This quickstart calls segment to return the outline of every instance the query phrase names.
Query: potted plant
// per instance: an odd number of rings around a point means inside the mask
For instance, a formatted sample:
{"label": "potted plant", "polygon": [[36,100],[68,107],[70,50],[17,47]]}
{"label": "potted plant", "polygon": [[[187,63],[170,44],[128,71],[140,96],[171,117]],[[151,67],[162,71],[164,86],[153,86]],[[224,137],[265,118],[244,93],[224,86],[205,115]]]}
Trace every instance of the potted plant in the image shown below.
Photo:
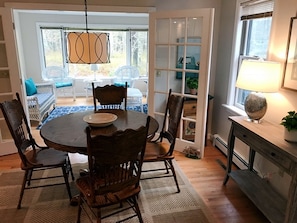
{"label": "potted plant", "polygon": [[289,111],[287,116],[283,117],[281,123],[279,123],[285,127],[285,131],[284,136],[285,140],[292,142],[297,142],[297,113],[294,111]]}
{"label": "potted plant", "polygon": [[186,78],[186,84],[189,89],[190,89],[190,93],[193,94],[197,94],[198,84],[198,78],[191,77],[187,77],[189,78]]}

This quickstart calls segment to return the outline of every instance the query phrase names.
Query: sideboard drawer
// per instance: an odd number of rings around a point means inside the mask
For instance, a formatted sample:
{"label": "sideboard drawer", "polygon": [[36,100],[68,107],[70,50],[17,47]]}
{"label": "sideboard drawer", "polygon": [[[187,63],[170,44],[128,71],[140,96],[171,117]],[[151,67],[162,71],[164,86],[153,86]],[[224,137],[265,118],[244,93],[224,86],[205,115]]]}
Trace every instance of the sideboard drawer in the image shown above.
{"label": "sideboard drawer", "polygon": [[276,148],[276,150],[271,144],[271,143],[265,141],[259,136],[250,131],[249,131],[244,128],[240,126],[235,125],[234,128],[235,130],[233,135],[245,143],[250,146],[250,148],[254,150],[258,153],[278,166],[288,173],[292,172],[291,171],[292,166],[292,160],[288,157],[280,150]]}
{"label": "sideboard drawer", "polygon": [[246,131],[243,127],[236,125],[234,125],[234,133],[233,131],[234,136],[242,141],[247,144],[250,145],[250,144],[254,139],[254,134],[250,133],[252,132]]}
{"label": "sideboard drawer", "polygon": [[285,156],[277,150],[274,149],[270,146],[263,144],[265,145],[259,146],[258,145],[257,152],[259,153],[285,171],[285,172],[290,173],[291,171],[292,166],[292,162],[289,158]]}

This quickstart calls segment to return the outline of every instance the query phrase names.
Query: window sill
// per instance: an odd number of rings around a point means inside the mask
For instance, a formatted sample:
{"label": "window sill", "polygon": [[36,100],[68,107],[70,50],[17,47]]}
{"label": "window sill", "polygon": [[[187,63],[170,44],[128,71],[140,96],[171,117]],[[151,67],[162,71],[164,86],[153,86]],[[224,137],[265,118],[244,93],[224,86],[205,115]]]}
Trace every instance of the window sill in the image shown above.
{"label": "window sill", "polygon": [[226,108],[231,114],[232,115],[236,115],[236,116],[238,115],[243,116],[247,116],[245,111],[238,108],[237,107],[225,104],[222,104],[222,106]]}

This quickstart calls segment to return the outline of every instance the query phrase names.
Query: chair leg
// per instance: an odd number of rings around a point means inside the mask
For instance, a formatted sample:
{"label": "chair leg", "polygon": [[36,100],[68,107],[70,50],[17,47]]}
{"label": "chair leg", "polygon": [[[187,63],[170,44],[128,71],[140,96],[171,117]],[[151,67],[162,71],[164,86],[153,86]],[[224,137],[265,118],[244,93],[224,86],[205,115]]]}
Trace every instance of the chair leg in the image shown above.
{"label": "chair leg", "polygon": [[170,164],[168,169],[168,164],[166,161],[166,160],[164,160],[164,164],[166,169],[166,174],[169,174],[169,172]]}
{"label": "chair leg", "polygon": [[67,173],[67,165],[64,165],[62,168],[64,178],[65,182],[69,197],[69,198],[71,202],[72,197],[68,178],[69,177]]}
{"label": "chair leg", "polygon": [[68,162],[67,163],[69,170],[69,171],[71,175],[72,181],[76,180],[75,179],[73,172],[71,163],[69,157],[68,158]]}
{"label": "chair leg", "polygon": [[75,86],[72,87],[73,101],[76,101],[76,97]]}
{"label": "chair leg", "polygon": [[177,193],[181,192],[180,191],[179,185],[177,179],[175,170],[173,165],[172,160],[168,160],[168,163],[173,175],[176,185],[177,189]]}
{"label": "chair leg", "polygon": [[136,214],[137,214],[138,218],[140,223],[143,223],[143,221],[139,206],[137,200],[136,196],[132,197],[131,199],[134,205]]}
{"label": "chair leg", "polygon": [[31,183],[32,173],[33,175],[33,170],[28,170],[27,175],[27,180],[26,178],[27,182],[27,184],[29,187]]}
{"label": "chair leg", "polygon": [[20,194],[19,199],[19,200],[18,204],[17,209],[20,209],[21,208],[21,204],[24,193],[25,187],[27,180],[28,174],[28,170],[26,170],[24,175],[22,185]]}
{"label": "chair leg", "polygon": [[101,208],[97,208],[97,217],[96,215],[97,219],[97,223],[101,223]]}
{"label": "chair leg", "polygon": [[75,179],[72,168],[71,163],[70,166],[70,170],[72,181],[76,180]]}
{"label": "chair leg", "polygon": [[75,222],[80,223],[81,213],[82,209],[81,204],[82,206],[82,197],[81,199],[82,194],[80,194],[78,200],[78,208],[77,221]]}

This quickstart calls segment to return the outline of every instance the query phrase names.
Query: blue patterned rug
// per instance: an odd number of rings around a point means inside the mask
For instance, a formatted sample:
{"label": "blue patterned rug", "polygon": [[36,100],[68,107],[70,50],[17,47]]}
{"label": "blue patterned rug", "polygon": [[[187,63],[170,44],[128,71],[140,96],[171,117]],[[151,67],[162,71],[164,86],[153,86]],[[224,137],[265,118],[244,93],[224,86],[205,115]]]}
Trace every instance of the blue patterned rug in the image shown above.
{"label": "blue patterned rug", "polygon": [[[37,128],[38,129],[39,129],[43,126],[42,125],[51,120],[58,117],[68,114],[72,113],[85,111],[89,110],[93,110],[95,108],[92,106],[58,106],[60,107],[55,107],[47,117],[42,122]],[[133,110],[141,112],[141,107],[139,106],[129,106],[128,105],[127,110]],[[144,104],[143,107],[143,112],[147,114],[147,104]],[[99,107],[100,109],[100,106]]]}

